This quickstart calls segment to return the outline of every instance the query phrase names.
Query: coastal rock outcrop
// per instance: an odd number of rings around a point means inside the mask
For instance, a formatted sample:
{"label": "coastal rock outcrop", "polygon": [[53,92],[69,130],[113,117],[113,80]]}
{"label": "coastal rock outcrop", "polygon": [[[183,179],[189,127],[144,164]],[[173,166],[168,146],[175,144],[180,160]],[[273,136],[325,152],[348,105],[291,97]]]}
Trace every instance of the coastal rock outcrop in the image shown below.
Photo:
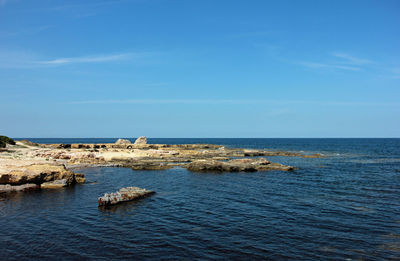
{"label": "coastal rock outcrop", "polygon": [[155,192],[150,190],[142,189],[138,187],[127,187],[125,188],[121,188],[118,192],[112,193],[108,193],[104,194],[104,196],[98,198],[98,203],[99,207],[102,206],[108,206],[118,204],[118,203],[130,201],[142,198],[154,194]]}
{"label": "coastal rock outcrop", "polygon": [[140,136],[142,137],[137,138],[135,142],[133,143],[137,145],[147,144],[147,138],[144,136]]}
{"label": "coastal rock outcrop", "polygon": [[127,139],[122,139],[120,138],[114,143],[119,145],[122,144],[132,144],[130,143],[132,142]]}
{"label": "coastal rock outcrop", "polygon": [[[71,171],[67,170],[63,164],[59,165],[53,164],[35,164],[31,165],[9,167],[5,173],[4,170],[0,172],[0,184],[18,185],[29,184],[34,184],[39,185],[48,182],[59,180],[65,180],[65,185],[70,185],[76,182],[75,173]],[[82,180],[82,174],[79,174],[78,180]]]}
{"label": "coastal rock outcrop", "polygon": [[278,163],[272,163],[264,158],[257,158],[255,159],[235,159],[227,161],[207,160],[196,160],[190,163],[186,166],[189,171],[198,172],[251,172],[260,171],[277,170],[290,171],[295,169],[290,166],[283,165]]}

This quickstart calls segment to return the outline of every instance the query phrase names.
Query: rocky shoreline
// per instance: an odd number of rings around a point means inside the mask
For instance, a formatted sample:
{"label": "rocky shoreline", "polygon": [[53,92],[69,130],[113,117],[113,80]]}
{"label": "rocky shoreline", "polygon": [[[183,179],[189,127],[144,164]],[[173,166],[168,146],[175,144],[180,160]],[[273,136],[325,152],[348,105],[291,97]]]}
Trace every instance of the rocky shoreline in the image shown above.
{"label": "rocky shoreline", "polygon": [[[19,141],[8,143],[0,152],[0,191],[23,191],[31,189],[59,188],[85,182],[83,174],[75,173],[79,168],[101,166],[126,167],[135,170],[163,170],[175,167],[181,167],[196,172],[236,172],[243,171],[247,172],[277,170],[286,171],[293,171],[294,167],[271,162],[264,157],[276,156],[299,157],[322,157],[318,154],[308,155],[293,152],[258,150],[253,149],[229,148],[221,145],[207,144],[183,144],[179,145],[161,144],[147,144],[146,137],[140,137],[134,144],[127,140],[119,139],[116,143],[94,144],[38,144],[28,141]],[[31,185],[24,187],[16,187],[27,184]]]}

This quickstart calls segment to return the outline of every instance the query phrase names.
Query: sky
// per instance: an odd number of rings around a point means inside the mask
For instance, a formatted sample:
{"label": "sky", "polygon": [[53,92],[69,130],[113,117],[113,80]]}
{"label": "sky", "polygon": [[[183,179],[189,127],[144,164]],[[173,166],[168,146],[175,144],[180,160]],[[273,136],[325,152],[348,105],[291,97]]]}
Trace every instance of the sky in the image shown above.
{"label": "sky", "polygon": [[86,0],[0,0],[0,134],[12,137],[175,137],[246,137],[251,138],[324,137],[400,137],[400,1],[338,0],[334,1],[238,0]]}

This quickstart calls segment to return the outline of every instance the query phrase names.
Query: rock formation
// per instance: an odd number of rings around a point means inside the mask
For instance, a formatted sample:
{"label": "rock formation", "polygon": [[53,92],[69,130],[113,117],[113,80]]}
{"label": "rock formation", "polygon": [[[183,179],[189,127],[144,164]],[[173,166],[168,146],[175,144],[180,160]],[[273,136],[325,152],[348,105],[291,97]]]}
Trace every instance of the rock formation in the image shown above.
{"label": "rock formation", "polygon": [[120,139],[122,138],[118,139],[115,143],[116,144],[131,144],[131,142],[130,141],[126,139]]}
{"label": "rock formation", "polygon": [[[7,161],[0,161],[3,164],[0,169],[0,185],[4,185],[0,189],[0,191],[23,191],[30,190],[34,188],[52,188],[68,186],[77,183],[83,183],[85,179],[83,174],[78,174],[66,169],[65,165],[61,164],[30,164],[29,162],[14,160],[13,162]],[[11,162],[15,165],[10,165]],[[6,186],[12,186],[10,187],[4,187]]]}
{"label": "rock formation", "polygon": [[187,169],[194,172],[241,172],[239,171],[248,172],[262,171],[273,170],[278,170],[289,171],[294,170],[294,167],[284,165],[276,163],[272,163],[264,158],[258,158],[254,159],[235,159],[227,161],[207,160],[197,160],[192,162],[187,165]]}
{"label": "rock formation", "polygon": [[155,193],[156,192],[136,187],[127,187],[125,188],[121,188],[118,192],[112,193],[108,193],[104,194],[104,196],[98,198],[98,205],[101,206],[108,206],[118,204],[118,203],[130,201],[149,196]]}
{"label": "rock formation", "polygon": [[133,143],[139,145],[143,144],[147,144],[147,138],[144,136],[140,136],[142,137],[137,138],[135,142]]}

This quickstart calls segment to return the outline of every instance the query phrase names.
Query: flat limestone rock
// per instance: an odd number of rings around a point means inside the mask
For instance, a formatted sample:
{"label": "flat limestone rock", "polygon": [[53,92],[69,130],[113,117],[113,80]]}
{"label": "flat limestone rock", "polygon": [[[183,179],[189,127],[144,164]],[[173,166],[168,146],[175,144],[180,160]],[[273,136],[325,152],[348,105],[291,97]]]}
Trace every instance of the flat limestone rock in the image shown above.
{"label": "flat limestone rock", "polygon": [[57,180],[43,183],[39,186],[43,189],[47,189],[67,187],[68,185],[68,183],[66,179],[60,179],[62,180]]}
{"label": "flat limestone rock", "polygon": [[249,172],[262,171],[275,170],[290,171],[294,170],[294,167],[290,166],[283,165],[278,163],[272,163],[264,158],[249,159],[247,158],[245,159],[235,159],[227,161],[209,160],[196,160],[190,163],[186,166],[189,171],[198,172]]}
{"label": "flat limestone rock", "polygon": [[[10,187],[3,187],[3,189],[11,189],[14,191],[26,191],[28,188],[37,186],[43,188],[57,188],[85,182],[84,174],[76,173],[67,169],[64,164],[60,164],[56,162],[43,163],[36,160],[10,159],[0,159],[0,185],[12,186]],[[26,184],[26,188],[22,186]]]}
{"label": "flat limestone rock", "polygon": [[74,183],[74,173],[66,169],[64,165],[42,164],[32,164],[32,165],[10,168],[8,169],[8,173],[0,173],[0,184],[20,185],[29,183],[40,184],[46,182],[62,179],[66,179],[69,185],[70,184]]}
{"label": "flat limestone rock", "polygon": [[105,193],[104,196],[98,198],[98,206],[108,206],[118,204],[118,203],[130,201],[142,198],[153,194],[156,192],[136,187],[124,187],[126,188],[121,188],[118,192],[112,193]]}

